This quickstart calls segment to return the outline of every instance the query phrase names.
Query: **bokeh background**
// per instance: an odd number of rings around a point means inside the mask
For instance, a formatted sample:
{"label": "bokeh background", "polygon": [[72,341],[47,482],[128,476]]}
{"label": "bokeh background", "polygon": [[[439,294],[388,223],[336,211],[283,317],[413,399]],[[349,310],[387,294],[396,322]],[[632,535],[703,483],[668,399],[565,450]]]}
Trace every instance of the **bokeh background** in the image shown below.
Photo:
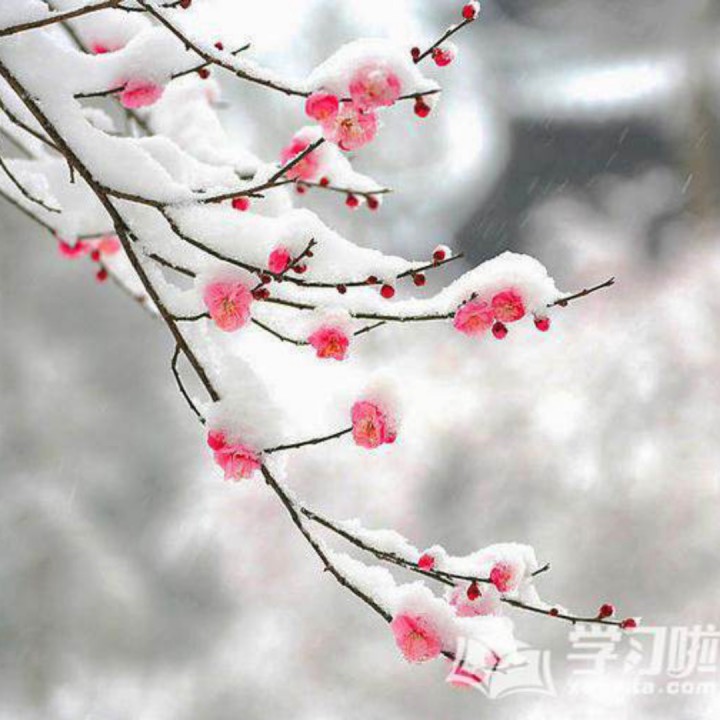
{"label": "bokeh background", "polygon": [[[444,82],[443,100],[427,122],[388,112],[381,136],[355,160],[357,167],[397,190],[378,213],[349,212],[337,198],[311,193],[300,200],[359,243],[423,258],[441,241],[463,251],[472,265],[507,248],[530,253],[545,263],[561,287],[572,291],[614,275],[618,285],[555,313],[550,334],[518,329],[503,342],[471,343],[431,327],[373,333],[362,353],[368,373],[384,367],[399,375],[413,410],[393,451],[368,455],[347,444],[295,454],[287,467],[295,491],[336,517],[360,516],[370,527],[396,527],[420,548],[438,542],[459,554],[496,541],[527,541],[552,568],[539,585],[543,597],[585,611],[606,600],[654,625],[719,624],[720,336],[720,252],[717,220],[720,189],[720,3],[709,0],[485,0],[481,20],[458,37],[460,53],[454,66],[428,71]],[[446,686],[440,663],[414,668],[402,663],[386,627],[324,573],[261,483],[223,484],[212,467],[195,421],[177,393],[168,368],[172,349],[167,332],[112,287],[96,285],[89,262],[66,263],[37,228],[4,203],[1,207],[0,719],[174,720],[396,718],[715,718],[720,710],[720,696],[638,695],[627,674],[609,672],[583,697],[563,692],[569,628],[549,619],[517,616],[519,636],[553,653],[558,697],[523,694],[496,701]],[[252,40],[256,58],[300,78],[338,46],[358,36],[384,36],[410,43],[429,41],[458,16],[459,2],[286,0],[258,3],[214,2]],[[300,106],[242,84],[227,82],[223,117],[229,130],[262,157],[272,158],[303,119]],[[447,269],[429,282],[444,282],[460,269]]]}

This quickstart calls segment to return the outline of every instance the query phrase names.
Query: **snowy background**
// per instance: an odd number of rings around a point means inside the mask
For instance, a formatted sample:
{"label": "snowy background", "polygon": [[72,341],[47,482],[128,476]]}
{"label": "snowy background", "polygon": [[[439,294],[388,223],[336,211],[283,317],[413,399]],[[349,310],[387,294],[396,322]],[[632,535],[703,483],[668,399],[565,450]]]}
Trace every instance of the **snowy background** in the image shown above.
{"label": "snowy background", "polygon": [[[378,213],[349,212],[335,196],[302,199],[331,225],[360,243],[423,257],[441,241],[463,251],[473,263],[509,248],[533,254],[570,291],[616,274],[618,285],[555,314],[551,333],[513,332],[503,343],[472,344],[431,327],[380,331],[368,340],[367,371],[383,368],[403,379],[403,392],[421,407],[395,447],[368,455],[348,443],[294,454],[288,475],[296,491],[336,517],[361,516],[370,527],[396,527],[420,548],[438,542],[460,554],[496,541],[528,542],[553,568],[538,584],[544,597],[584,611],[606,600],[654,625],[720,624],[718,567],[720,463],[720,249],[715,218],[720,187],[720,73],[718,4],[710,2],[500,0],[483,4],[482,21],[460,35],[458,62],[437,73],[446,89],[436,112],[423,124],[387,113],[383,132],[355,165],[397,190]],[[401,660],[386,627],[325,575],[261,483],[220,483],[197,427],[172,382],[168,333],[110,286],[97,287],[89,261],[67,263],[40,231],[4,203],[0,208],[1,276],[0,718],[163,720],[288,717],[299,720],[390,717],[605,718],[713,718],[720,709],[720,698],[635,695],[625,677],[607,674],[590,697],[520,695],[496,701],[445,686],[442,663],[413,668]],[[400,41],[430,40],[457,16],[459,3],[392,0],[339,3],[320,0],[242,3],[225,0],[226,21],[246,28],[258,60],[302,77],[339,45],[358,36],[387,36]],[[274,157],[302,120],[301,106],[244,84],[227,83],[225,124],[261,157]],[[556,683],[562,687],[568,628],[559,622],[517,616],[521,637],[556,654]],[[459,271],[450,267],[428,281],[439,284]],[[313,417],[333,400],[318,398]]]}

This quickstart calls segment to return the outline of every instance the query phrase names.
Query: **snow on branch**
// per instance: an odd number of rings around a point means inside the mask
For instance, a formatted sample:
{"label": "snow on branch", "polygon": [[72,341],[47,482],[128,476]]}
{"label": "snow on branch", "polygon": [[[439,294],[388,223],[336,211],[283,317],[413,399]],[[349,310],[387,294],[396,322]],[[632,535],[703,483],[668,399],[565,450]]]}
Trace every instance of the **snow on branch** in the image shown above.
{"label": "snow on branch", "polygon": [[[357,40],[339,49],[302,81],[289,81],[240,56],[250,45],[227,49],[221,40],[201,35],[185,12],[191,2],[110,1],[80,5],[66,0],[55,13],[38,0],[0,10],[0,130],[21,156],[0,158],[0,196],[53,236],[64,258],[91,258],[99,283],[109,279],[163,323],[174,341],[170,368],[179,392],[204,429],[212,456],[228,481],[261,476],[326,571],[389,624],[403,657],[414,663],[442,656],[456,660],[459,637],[481,638],[493,652],[472,673],[477,679],[512,662],[516,644],[506,608],[567,620],[635,627],[635,619],[615,620],[613,607],[605,603],[595,615],[581,616],[541,601],[533,583],[549,566],[539,567],[532,548],[511,543],[484,548],[464,557],[452,556],[438,546],[421,552],[395,531],[368,531],[358,522],[335,522],[303,504],[286,488],[277,455],[303,448],[328,448],[333,442],[351,442],[370,451],[401,438],[401,410],[391,388],[373,385],[347,409],[347,422],[310,437],[289,425],[255,365],[229,349],[235,338],[269,336],[290,353],[314,354],[320,364],[345,361],[374,329],[429,321],[450,340],[472,343],[505,338],[510,331],[550,330],[550,312],[614,284],[613,278],[575,293],[561,293],[542,264],[530,256],[506,253],[466,271],[435,293],[425,291],[426,275],[458,261],[461,255],[439,245],[428,259],[410,260],[360,246],[335,232],[312,211],[293,207],[293,196],[311,188],[345,195],[347,207],[377,210],[390,189],[354,169],[347,154],[381,138],[379,116],[409,98],[419,122],[430,115],[440,86],[420,73],[419,64],[428,57],[441,69],[451,63],[457,50],[448,40],[477,19],[478,3],[465,3],[460,18],[426,48],[402,48],[386,40]],[[211,67],[286,95],[289,102],[301,102],[312,124],[288,131],[289,141],[276,160],[264,161],[228,138],[216,113],[217,87],[208,74]],[[371,559],[422,579],[400,585],[386,567],[371,566],[326,547],[315,531],[326,531]],[[118,127],[111,113],[85,104],[88,97],[123,110],[127,127]],[[183,378],[190,372],[206,395],[195,398]],[[445,593],[440,596],[422,581],[436,582]]]}

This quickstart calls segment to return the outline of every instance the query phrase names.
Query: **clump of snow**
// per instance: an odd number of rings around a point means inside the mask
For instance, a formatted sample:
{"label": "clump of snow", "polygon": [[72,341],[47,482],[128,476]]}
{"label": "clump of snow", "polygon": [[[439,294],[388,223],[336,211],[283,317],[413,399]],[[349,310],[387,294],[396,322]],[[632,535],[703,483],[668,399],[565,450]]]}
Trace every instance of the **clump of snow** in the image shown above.
{"label": "clump of snow", "polygon": [[357,69],[363,66],[374,63],[380,64],[395,74],[400,81],[402,95],[427,93],[438,89],[438,84],[424,76],[405,48],[385,39],[359,39],[346,44],[340,48],[329,58],[316,68],[307,79],[307,85],[312,90],[324,89],[343,97],[348,97],[350,80]]}

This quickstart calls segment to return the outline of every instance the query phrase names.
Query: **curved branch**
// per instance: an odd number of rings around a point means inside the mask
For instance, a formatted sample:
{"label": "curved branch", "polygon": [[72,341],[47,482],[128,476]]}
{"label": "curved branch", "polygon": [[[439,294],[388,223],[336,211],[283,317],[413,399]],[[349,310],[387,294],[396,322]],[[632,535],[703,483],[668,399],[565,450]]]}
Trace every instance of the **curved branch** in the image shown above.
{"label": "curved branch", "polygon": [[102,10],[119,7],[122,0],[103,0],[95,4],[85,6],[64,12],[51,14],[41,19],[18,24],[0,29],[0,37],[4,37],[35,29],[42,28],[54,24],[93,13]]}

